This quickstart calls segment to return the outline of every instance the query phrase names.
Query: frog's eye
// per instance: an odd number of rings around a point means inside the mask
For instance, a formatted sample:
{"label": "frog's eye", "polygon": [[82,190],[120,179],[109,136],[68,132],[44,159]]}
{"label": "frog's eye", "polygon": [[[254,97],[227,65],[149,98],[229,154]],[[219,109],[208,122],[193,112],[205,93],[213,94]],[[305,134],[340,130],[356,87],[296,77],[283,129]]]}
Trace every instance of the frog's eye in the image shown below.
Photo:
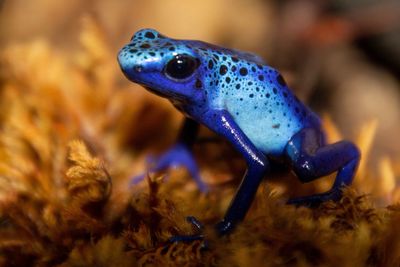
{"label": "frog's eye", "polygon": [[166,64],[164,71],[165,75],[170,78],[179,80],[187,78],[192,75],[197,68],[199,64],[199,60],[191,56],[184,54],[179,54],[175,56]]}

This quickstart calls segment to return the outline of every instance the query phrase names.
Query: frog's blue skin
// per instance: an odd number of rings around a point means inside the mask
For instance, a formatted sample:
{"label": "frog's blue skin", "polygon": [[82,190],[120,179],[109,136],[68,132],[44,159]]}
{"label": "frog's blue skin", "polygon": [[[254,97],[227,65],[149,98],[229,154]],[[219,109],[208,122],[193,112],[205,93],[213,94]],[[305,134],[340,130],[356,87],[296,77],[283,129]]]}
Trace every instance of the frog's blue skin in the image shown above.
{"label": "frog's blue skin", "polygon": [[[187,117],[176,145],[160,158],[154,169],[159,170],[176,164],[186,166],[202,188],[197,168],[190,151],[197,132],[199,122],[228,140],[244,156],[248,167],[241,184],[223,219],[216,227],[221,236],[228,233],[244,218],[251,204],[260,183],[270,169],[274,159],[283,160],[292,168],[302,182],[308,182],[337,171],[336,179],[331,190],[325,193],[288,200],[290,204],[314,206],[324,201],[340,199],[343,186],[350,185],[359,162],[360,152],[354,144],[344,141],[329,145],[325,144],[325,139],[317,116],[296,98],[287,86],[278,71],[265,64],[258,56],[235,50],[220,47],[200,41],[170,39],[151,29],[142,29],[135,34],[128,45],[121,49],[118,56],[120,67],[128,79],[143,86],[152,92],[168,99]],[[189,77],[182,79],[171,78],[166,72],[166,66],[176,55],[187,55],[197,60],[197,67]],[[182,237],[174,240],[187,240]],[[197,222],[192,217],[191,222]]]}

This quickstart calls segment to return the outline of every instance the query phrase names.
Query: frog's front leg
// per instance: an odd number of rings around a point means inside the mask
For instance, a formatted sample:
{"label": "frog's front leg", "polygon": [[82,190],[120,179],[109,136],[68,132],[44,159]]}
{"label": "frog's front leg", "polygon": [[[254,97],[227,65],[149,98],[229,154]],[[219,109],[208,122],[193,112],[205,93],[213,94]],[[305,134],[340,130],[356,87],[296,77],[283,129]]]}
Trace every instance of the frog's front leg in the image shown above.
{"label": "frog's front leg", "polygon": [[233,119],[227,110],[211,110],[205,114],[205,118],[203,122],[211,129],[231,142],[237,151],[243,155],[247,163],[247,170],[237,191],[222,221],[216,225],[217,230],[220,235],[224,235],[232,231],[236,224],[244,218],[254,198],[259,185],[270,166],[267,158],[261,151],[260,152],[243,132]]}
{"label": "frog's front leg", "polygon": [[[199,124],[193,120],[188,118],[185,118],[176,142],[171,148],[159,157],[151,159],[150,165],[152,165],[148,171],[149,172],[160,172],[172,167],[182,167],[186,168],[191,176],[197,184],[200,190],[204,192],[207,191],[207,187],[201,179],[198,167],[191,151],[192,147],[195,142],[199,127]],[[144,175],[140,175],[135,177],[132,182],[135,183],[143,179]]]}
{"label": "frog's front leg", "polygon": [[[213,131],[229,140],[233,145],[244,157],[248,167],[237,192],[230,204],[230,205],[222,221],[220,221],[216,226],[217,234],[224,235],[230,233],[234,228],[238,222],[242,221],[246,214],[254,198],[259,185],[261,182],[265,174],[269,169],[269,162],[263,153],[259,151],[243,132],[233,119],[231,115],[225,110],[210,110],[203,114],[201,118],[202,122]],[[204,238],[202,234],[187,236],[175,236],[170,239],[171,242],[180,242],[191,241]],[[192,224],[197,224],[192,221]]]}
{"label": "frog's front leg", "polygon": [[304,205],[309,206],[316,206],[325,201],[330,200],[339,200],[342,195],[342,188],[351,184],[360,159],[360,153],[358,149],[353,143],[346,141],[342,141],[329,145],[325,145],[323,135],[319,129],[309,128],[305,128],[293,136],[286,146],[286,154],[291,162],[294,171],[302,182],[308,182],[337,171],[337,176],[331,190],[325,193],[309,196],[301,197],[289,200],[288,204]]}

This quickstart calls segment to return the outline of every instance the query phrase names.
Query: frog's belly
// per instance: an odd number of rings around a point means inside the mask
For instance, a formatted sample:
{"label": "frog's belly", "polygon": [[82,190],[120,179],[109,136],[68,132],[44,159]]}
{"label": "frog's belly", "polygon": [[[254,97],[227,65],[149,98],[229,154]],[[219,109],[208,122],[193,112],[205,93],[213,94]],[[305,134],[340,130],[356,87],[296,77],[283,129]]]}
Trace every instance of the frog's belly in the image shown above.
{"label": "frog's belly", "polygon": [[299,131],[304,127],[300,121],[294,116],[293,116],[287,111],[279,113],[271,114],[267,110],[267,114],[264,112],[247,112],[231,113],[235,121],[246,135],[259,150],[268,155],[279,156],[283,154],[286,145],[293,135]]}

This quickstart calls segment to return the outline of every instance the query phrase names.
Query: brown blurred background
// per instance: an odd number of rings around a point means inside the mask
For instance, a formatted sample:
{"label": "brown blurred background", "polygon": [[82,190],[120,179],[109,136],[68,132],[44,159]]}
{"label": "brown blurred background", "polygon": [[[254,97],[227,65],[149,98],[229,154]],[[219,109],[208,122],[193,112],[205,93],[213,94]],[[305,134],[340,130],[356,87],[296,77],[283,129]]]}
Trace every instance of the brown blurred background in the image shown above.
{"label": "brown blurred background", "polygon": [[[58,50],[69,50],[78,47],[77,37],[81,27],[81,18],[87,15],[93,16],[105,31],[109,44],[116,55],[120,47],[125,44],[136,30],[146,27],[155,28],[166,35],[177,38],[198,39],[234,48],[251,51],[262,55],[269,64],[279,69],[298,96],[320,113],[329,113],[345,138],[353,138],[360,130],[362,125],[373,119],[378,120],[378,129],[373,148],[372,159],[386,155],[398,159],[400,154],[399,128],[400,116],[400,2],[385,0],[322,1],[300,0],[285,1],[239,0],[233,1],[223,0],[181,1],[177,0],[157,1],[118,0],[114,1],[100,0],[81,1],[77,0],[63,1],[41,0],[32,1],[18,0],[3,0],[0,21],[0,45],[5,46],[11,43],[24,42],[39,38],[48,39]],[[129,85],[121,74],[121,82]]]}

